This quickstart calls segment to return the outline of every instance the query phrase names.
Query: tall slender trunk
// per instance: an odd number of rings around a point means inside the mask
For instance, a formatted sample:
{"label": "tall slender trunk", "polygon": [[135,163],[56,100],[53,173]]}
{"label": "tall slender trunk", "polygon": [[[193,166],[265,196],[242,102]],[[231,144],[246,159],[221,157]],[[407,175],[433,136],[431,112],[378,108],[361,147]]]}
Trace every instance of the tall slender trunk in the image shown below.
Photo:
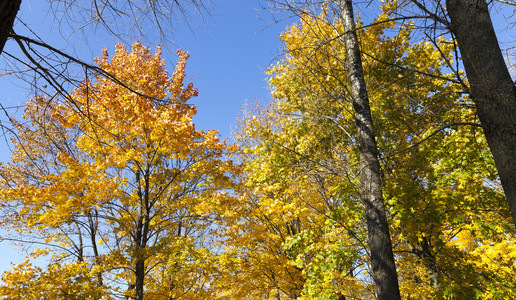
{"label": "tall slender trunk", "polygon": [[483,0],[446,0],[446,6],[451,22],[451,28],[457,41],[471,90],[471,97],[476,106],[478,116],[482,125],[488,144],[493,155],[497,170],[507,199],[514,224],[516,225],[516,95],[515,86],[503,57],[490,16],[487,2]]}
{"label": "tall slender trunk", "polygon": [[400,294],[396,269],[383,198],[381,184],[380,168],[370,107],[364,77],[360,52],[356,31],[352,4],[352,0],[340,0],[339,4],[344,24],[345,33],[343,37],[346,49],[346,56],[351,85],[351,91],[357,131],[357,138],[360,158],[359,165],[361,197],[365,208],[366,221],[368,230],[368,244],[370,249],[372,270],[378,298],[382,299],[401,299]]}
{"label": "tall slender trunk", "polygon": [[143,173],[143,178],[140,170],[136,171],[135,177],[138,187],[138,197],[140,201],[134,241],[136,250],[134,254],[136,258],[135,265],[135,278],[134,287],[136,300],[144,300],[145,268],[146,254],[144,253],[147,246],[149,231],[150,217],[149,212],[150,208],[149,205],[150,173],[149,167],[147,166]]}
{"label": "tall slender trunk", "polygon": [[2,53],[9,34],[11,31],[17,14],[21,4],[21,0],[0,0],[0,54]]}

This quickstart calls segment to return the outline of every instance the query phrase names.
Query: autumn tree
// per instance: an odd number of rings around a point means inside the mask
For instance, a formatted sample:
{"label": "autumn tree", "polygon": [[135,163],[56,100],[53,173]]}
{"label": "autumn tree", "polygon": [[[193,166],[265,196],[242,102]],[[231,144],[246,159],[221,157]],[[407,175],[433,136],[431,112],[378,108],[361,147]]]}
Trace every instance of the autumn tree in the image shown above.
{"label": "autumn tree", "polygon": [[169,77],[159,48],[153,53],[137,41],[129,53],[122,44],[117,44],[114,57],[110,58],[106,48],[96,61],[101,69],[123,80],[129,89],[101,76],[86,79],[82,85],[71,93],[74,101],[56,101],[37,96],[28,103],[23,122],[15,122],[18,133],[14,143],[12,162],[2,165],[2,226],[20,233],[13,240],[36,243],[30,256],[48,259],[46,270],[32,265],[29,261],[4,274],[0,293],[12,299],[20,299],[31,295],[35,298],[116,298],[122,296],[133,299],[210,298],[211,262],[214,246],[210,233],[228,210],[233,198],[229,195],[237,169],[228,157],[235,148],[218,139],[217,132],[196,130],[192,120],[197,108],[187,102],[198,94],[192,83],[184,84],[187,53],[178,50],[179,60],[173,73]]}
{"label": "autumn tree", "polygon": [[[228,271],[225,289],[230,297],[244,299],[246,295],[309,299],[322,295],[328,299],[355,297],[367,299],[376,297],[369,263],[365,219],[360,200],[358,165],[359,161],[345,49],[340,38],[345,31],[340,18],[335,18],[326,11],[320,15],[300,14],[299,22],[286,30],[281,37],[285,44],[286,56],[269,70],[273,101],[265,108],[249,111],[244,118],[244,129],[238,134],[247,154],[246,183],[250,190],[241,206],[241,216],[247,216],[228,233],[226,266]],[[381,168],[383,191],[400,281],[400,292],[403,298],[481,298],[492,299],[508,297],[516,286],[513,278],[516,241],[504,199],[497,181],[495,168],[469,99],[461,96],[462,86],[453,73],[443,67],[454,60],[453,44],[446,40],[421,40],[414,32],[414,26],[408,23],[398,27],[388,19],[395,6],[386,5],[374,22],[377,26],[368,26],[357,30],[376,133]]]}
{"label": "autumn tree", "polygon": [[456,38],[464,62],[464,66],[471,90],[471,97],[476,105],[478,115],[496,164],[501,183],[508,201],[514,224],[516,227],[516,92],[515,87],[504,59],[493,27],[486,1],[461,1],[446,1],[446,7],[451,22],[448,25]]}

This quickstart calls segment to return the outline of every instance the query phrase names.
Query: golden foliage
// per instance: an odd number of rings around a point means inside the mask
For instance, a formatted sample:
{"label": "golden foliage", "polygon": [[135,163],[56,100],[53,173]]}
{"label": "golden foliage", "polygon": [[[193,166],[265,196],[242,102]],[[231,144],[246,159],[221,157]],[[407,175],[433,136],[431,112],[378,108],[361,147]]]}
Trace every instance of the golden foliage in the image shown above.
{"label": "golden foliage", "polygon": [[[197,131],[192,120],[197,108],[187,102],[198,93],[192,83],[184,84],[187,52],[178,51],[179,60],[171,77],[167,72],[159,47],[154,54],[138,42],[133,44],[131,52],[117,43],[115,55],[110,59],[106,48],[97,60],[99,66],[124,84],[97,75],[74,90],[67,101],[50,100],[37,96],[28,103],[24,118],[27,122],[16,122],[18,133],[11,163],[2,165],[1,171],[4,182],[0,195],[4,199],[2,223],[25,235],[29,233],[43,243],[51,264],[46,270],[32,267],[29,262],[4,276],[3,295],[14,298],[17,293],[42,293],[40,289],[53,293],[67,293],[76,297],[94,298],[135,293],[138,276],[144,276],[146,299],[166,299],[177,296],[204,299],[213,292],[207,284],[213,274],[206,265],[213,255],[211,241],[215,236],[209,232],[230,210],[234,198],[228,192],[233,188],[238,169],[229,158],[236,148],[219,139],[216,131]],[[89,285],[93,287],[74,294],[78,287]],[[138,269],[138,264],[144,264],[143,269]]]}
{"label": "golden foliage", "polygon": [[[319,299],[336,299],[340,296],[361,299],[373,298],[365,238],[365,228],[357,190],[357,154],[354,125],[347,79],[344,47],[340,38],[343,32],[342,24],[324,14],[319,16],[301,15],[301,21],[281,34],[288,55],[269,69],[271,90],[275,99],[266,107],[247,111],[238,136],[247,154],[247,186],[251,189],[246,198],[246,219],[233,231],[228,246],[239,263],[240,272],[229,285],[230,290],[255,296],[278,295],[284,298]],[[461,96],[461,84],[443,67],[453,60],[453,44],[441,38],[434,44],[425,40],[413,40],[411,23],[395,28],[395,22],[387,22],[391,8],[384,6],[384,11],[375,21],[379,23],[359,31],[364,67],[384,176],[384,195],[390,210],[389,218],[403,297],[409,299],[445,298],[456,299],[500,299],[508,296],[516,287],[513,277],[515,234],[502,193],[496,186],[496,171],[481,130],[476,126],[470,100]]]}

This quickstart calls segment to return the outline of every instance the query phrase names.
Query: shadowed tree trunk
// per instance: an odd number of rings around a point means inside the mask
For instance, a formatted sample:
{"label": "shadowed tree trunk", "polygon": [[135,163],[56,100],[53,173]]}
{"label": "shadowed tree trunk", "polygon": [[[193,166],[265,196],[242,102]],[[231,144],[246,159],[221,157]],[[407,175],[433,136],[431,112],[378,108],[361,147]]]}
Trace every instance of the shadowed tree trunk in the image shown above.
{"label": "shadowed tree trunk", "polygon": [[143,300],[144,298],[145,275],[146,271],[145,266],[146,257],[145,250],[147,250],[147,244],[149,236],[149,231],[150,217],[149,213],[150,209],[149,203],[150,183],[150,169],[146,168],[143,173],[143,180],[140,180],[140,169],[136,173],[136,180],[138,185],[139,209],[138,218],[136,226],[136,231],[134,234],[134,243],[136,247],[135,256],[136,256],[135,275],[135,300]]}
{"label": "shadowed tree trunk", "polygon": [[493,155],[496,166],[509,206],[514,224],[516,225],[516,102],[515,87],[505,62],[493,27],[486,0],[446,0],[446,6],[451,22],[451,29],[455,36],[462,56],[464,66],[471,90],[471,97],[476,105],[477,113],[483,128],[488,144]]}
{"label": "shadowed tree trunk", "polygon": [[13,24],[21,4],[21,0],[0,0],[0,54],[2,53],[9,34],[11,32]]}
{"label": "shadowed tree trunk", "polygon": [[364,205],[368,230],[368,243],[371,255],[371,263],[378,299],[401,299],[391,241],[387,221],[381,185],[380,168],[371,113],[363,71],[355,25],[352,4],[352,0],[338,0],[344,24],[344,41],[346,49],[346,56],[351,85],[351,91],[357,131],[357,138],[360,158],[359,163],[360,184],[361,196]]}

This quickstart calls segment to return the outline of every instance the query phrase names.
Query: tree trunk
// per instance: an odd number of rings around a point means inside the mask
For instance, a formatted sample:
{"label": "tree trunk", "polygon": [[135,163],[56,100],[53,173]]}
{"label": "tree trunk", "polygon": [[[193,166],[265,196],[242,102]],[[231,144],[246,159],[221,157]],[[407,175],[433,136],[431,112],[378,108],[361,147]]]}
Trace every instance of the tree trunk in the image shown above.
{"label": "tree trunk", "polygon": [[11,32],[13,24],[21,4],[21,0],[0,0],[0,55],[3,51],[3,49],[8,37],[9,33]]}
{"label": "tree trunk", "polygon": [[142,259],[138,259],[136,263],[135,270],[135,299],[138,300],[143,300],[144,298],[144,286],[145,266],[145,261]]}
{"label": "tree trunk", "polygon": [[456,38],[463,61],[466,73],[471,89],[471,97],[476,106],[478,116],[482,125],[488,144],[493,155],[497,170],[507,199],[514,224],[516,225],[516,93],[514,84],[503,57],[491,20],[486,0],[446,0],[446,6],[451,22],[452,31]]}
{"label": "tree trunk", "polygon": [[357,131],[357,138],[360,158],[359,165],[361,197],[364,205],[368,230],[368,243],[370,248],[373,277],[375,282],[378,299],[401,299],[400,294],[397,275],[385,210],[381,185],[380,168],[370,107],[363,72],[359,46],[355,27],[352,0],[340,0],[339,4],[342,14],[345,32],[343,37],[346,49],[346,56],[351,85],[351,91]]}
{"label": "tree trunk", "polygon": [[[150,217],[150,207],[149,203],[150,185],[150,166],[146,166],[142,179],[140,170],[136,171],[135,177],[137,184],[137,193],[140,201],[139,206],[138,218],[136,226],[135,241],[136,249],[135,284],[136,300],[144,300],[145,270],[146,255],[145,252],[147,245],[149,235]],[[143,179],[143,185],[141,184]]]}

